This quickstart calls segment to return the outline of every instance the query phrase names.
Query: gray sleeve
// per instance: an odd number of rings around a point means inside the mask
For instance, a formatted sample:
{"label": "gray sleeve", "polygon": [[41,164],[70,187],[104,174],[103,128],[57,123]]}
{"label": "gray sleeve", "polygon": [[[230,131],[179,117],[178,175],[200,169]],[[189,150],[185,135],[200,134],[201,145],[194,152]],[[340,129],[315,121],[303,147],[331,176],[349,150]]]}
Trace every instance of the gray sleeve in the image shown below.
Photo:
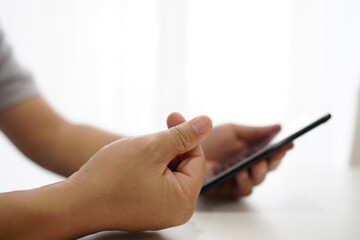
{"label": "gray sleeve", "polygon": [[0,112],[10,107],[35,95],[38,94],[38,90],[30,74],[17,63],[8,44],[5,41],[3,33],[0,28]]}

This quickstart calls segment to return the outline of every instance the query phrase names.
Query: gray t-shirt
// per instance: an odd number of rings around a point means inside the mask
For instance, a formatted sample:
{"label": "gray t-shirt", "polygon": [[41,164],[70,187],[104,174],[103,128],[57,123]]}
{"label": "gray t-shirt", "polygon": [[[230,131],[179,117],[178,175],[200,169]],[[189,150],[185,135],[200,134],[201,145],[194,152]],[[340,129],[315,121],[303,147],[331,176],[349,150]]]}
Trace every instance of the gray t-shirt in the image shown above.
{"label": "gray t-shirt", "polygon": [[5,110],[12,106],[33,96],[38,94],[38,90],[30,74],[17,63],[8,44],[6,42],[3,33],[0,28],[0,113]]}

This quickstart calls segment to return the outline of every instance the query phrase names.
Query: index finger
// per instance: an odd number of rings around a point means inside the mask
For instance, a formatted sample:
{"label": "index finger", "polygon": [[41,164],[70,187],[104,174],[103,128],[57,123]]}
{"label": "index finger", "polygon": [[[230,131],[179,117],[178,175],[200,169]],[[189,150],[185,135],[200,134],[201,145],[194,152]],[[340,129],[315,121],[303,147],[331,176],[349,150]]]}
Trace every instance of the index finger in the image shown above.
{"label": "index finger", "polygon": [[281,159],[286,155],[286,152],[294,147],[294,144],[292,143],[290,144],[284,148],[279,150],[273,154],[268,158],[269,165],[268,170],[271,171],[277,168],[277,167],[280,163]]}
{"label": "index finger", "polygon": [[[176,168],[176,173],[175,173],[181,184],[183,184],[189,181],[199,192],[204,181],[205,169],[205,157],[201,145],[200,145],[192,150],[180,156],[179,157],[180,162]],[[168,128],[174,127],[186,121],[184,117],[179,113],[176,112],[169,115],[167,120],[167,124]]]}

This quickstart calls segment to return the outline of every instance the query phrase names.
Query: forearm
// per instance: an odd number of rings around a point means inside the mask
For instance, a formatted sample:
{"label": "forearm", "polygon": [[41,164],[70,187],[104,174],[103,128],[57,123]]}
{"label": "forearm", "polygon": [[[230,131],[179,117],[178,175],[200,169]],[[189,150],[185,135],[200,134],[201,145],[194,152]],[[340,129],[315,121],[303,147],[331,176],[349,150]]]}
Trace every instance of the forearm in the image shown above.
{"label": "forearm", "polygon": [[20,191],[5,193],[0,194],[0,239],[71,239],[96,231],[96,227],[91,224],[91,220],[86,220],[90,211],[84,207],[86,205],[79,196],[80,196],[76,189],[64,182],[60,182],[55,184],[32,190]]}
{"label": "forearm", "polygon": [[115,140],[121,138],[119,136],[87,126],[77,125],[69,123],[56,113],[44,100],[41,96],[37,96],[13,107],[0,114],[0,128],[19,149],[28,157],[40,165],[50,170],[65,176],[68,176],[79,169],[88,159],[102,147]]}
{"label": "forearm", "polygon": [[[104,146],[120,138],[120,136],[97,129],[89,126],[66,123],[57,130],[57,134],[52,137],[50,148],[46,150],[40,150],[36,151],[38,154],[37,159],[44,163],[45,167],[64,176],[68,176],[76,171],[93,155]],[[46,145],[46,143],[39,145],[40,149],[42,145]],[[48,161],[49,157],[52,161]]]}

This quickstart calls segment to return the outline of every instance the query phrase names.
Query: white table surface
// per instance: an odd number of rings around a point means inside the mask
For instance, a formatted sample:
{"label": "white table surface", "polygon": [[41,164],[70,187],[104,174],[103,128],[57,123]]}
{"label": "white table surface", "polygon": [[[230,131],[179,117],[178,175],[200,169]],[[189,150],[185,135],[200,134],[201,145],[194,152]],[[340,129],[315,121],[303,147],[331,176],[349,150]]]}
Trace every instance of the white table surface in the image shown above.
{"label": "white table surface", "polygon": [[297,166],[282,166],[277,171],[270,173],[264,183],[257,187],[251,196],[237,200],[217,200],[200,198],[194,215],[186,225],[159,231],[134,233],[120,232],[104,232],[95,234],[82,238],[82,240],[140,239],[147,240],[171,240],[184,239],[189,240],[234,239],[302,239],[341,239],[345,240],[360,239],[360,167],[344,168],[328,168]]}

